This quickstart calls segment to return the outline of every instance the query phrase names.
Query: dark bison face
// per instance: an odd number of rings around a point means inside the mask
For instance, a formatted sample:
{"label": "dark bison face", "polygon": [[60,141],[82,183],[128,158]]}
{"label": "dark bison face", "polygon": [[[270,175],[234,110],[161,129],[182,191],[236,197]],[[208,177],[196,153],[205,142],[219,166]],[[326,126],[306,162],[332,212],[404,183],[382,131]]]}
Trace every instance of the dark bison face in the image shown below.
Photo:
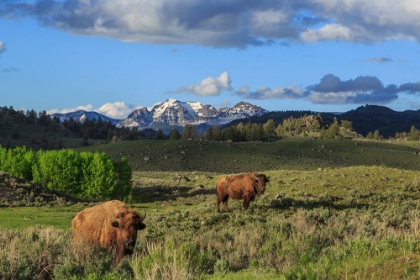
{"label": "dark bison face", "polygon": [[264,193],[266,188],[266,183],[270,182],[269,181],[269,179],[266,175],[262,174],[258,174],[260,175],[257,175],[255,179],[254,179],[256,183],[256,187],[257,195],[260,195]]}
{"label": "dark bison face", "polygon": [[132,254],[136,243],[137,237],[137,231],[147,228],[143,221],[146,216],[146,212],[142,217],[138,212],[133,210],[128,210],[130,211],[121,212],[116,216],[116,221],[112,222],[113,227],[117,228],[117,235],[116,242],[120,244],[117,244],[117,247],[124,248],[125,254]]}

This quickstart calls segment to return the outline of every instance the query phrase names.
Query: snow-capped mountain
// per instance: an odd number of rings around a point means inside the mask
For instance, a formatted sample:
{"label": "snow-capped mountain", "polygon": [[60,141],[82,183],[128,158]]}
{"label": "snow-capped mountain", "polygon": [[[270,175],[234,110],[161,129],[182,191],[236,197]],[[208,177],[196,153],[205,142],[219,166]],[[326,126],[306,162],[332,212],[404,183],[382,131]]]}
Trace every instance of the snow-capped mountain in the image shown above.
{"label": "snow-capped mountain", "polygon": [[113,125],[117,125],[121,120],[119,119],[115,119],[111,118],[99,113],[95,112],[90,112],[83,110],[78,110],[78,111],[62,114],[64,113],[55,113],[50,116],[59,118],[60,122],[64,122],[66,120],[70,120],[72,117],[74,121],[79,122],[84,122],[86,119],[91,120],[99,120],[99,118],[106,122],[110,121]]}
{"label": "snow-capped mountain", "polygon": [[133,111],[128,117],[117,124],[117,127],[131,127],[146,128],[153,125],[153,124],[160,123],[173,126],[184,126],[187,124],[200,125],[198,124],[217,125],[222,125],[237,119],[263,115],[268,112],[268,111],[260,107],[244,102],[237,103],[233,108],[225,108],[217,109],[210,105],[204,105],[199,102],[183,102],[173,99],[168,99],[164,102],[154,105],[150,111],[145,107]]}
{"label": "snow-capped mountain", "polygon": [[102,118],[103,121],[109,121],[118,127],[136,127],[140,129],[151,128],[155,129],[161,127],[183,127],[187,124],[198,125],[221,125],[226,124],[234,120],[255,116],[260,116],[268,112],[268,111],[260,107],[244,102],[240,102],[231,108],[227,107],[218,109],[210,105],[204,105],[199,102],[184,102],[173,99],[167,99],[165,102],[157,103],[150,110],[146,107],[134,110],[126,119],[121,120],[113,119],[96,112],[89,112],[81,110],[70,113],[62,114],[57,113],[51,115],[59,118],[61,122],[73,118],[75,121],[82,122],[87,119],[92,120]]}

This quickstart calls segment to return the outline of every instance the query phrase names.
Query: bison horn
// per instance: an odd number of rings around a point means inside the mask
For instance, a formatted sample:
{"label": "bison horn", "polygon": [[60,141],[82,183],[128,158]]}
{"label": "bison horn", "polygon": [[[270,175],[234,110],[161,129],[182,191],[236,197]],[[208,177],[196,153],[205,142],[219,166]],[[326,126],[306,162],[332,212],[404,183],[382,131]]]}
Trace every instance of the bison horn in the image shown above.
{"label": "bison horn", "polygon": [[144,214],[141,218],[142,222],[146,217],[146,210],[145,212],[144,208],[142,208],[144,213]]}

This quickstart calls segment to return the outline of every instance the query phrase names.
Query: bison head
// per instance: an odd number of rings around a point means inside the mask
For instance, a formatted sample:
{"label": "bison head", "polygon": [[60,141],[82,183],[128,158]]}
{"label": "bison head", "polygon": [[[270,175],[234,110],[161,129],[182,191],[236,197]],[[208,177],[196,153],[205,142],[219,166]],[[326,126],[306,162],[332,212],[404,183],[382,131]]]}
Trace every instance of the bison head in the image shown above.
{"label": "bison head", "polygon": [[268,183],[270,178],[263,174],[256,174],[256,175],[254,178],[254,182],[255,182],[254,186],[257,195],[260,195],[264,193],[266,188],[266,183]]}
{"label": "bison head", "polygon": [[116,246],[118,251],[122,254],[132,254],[137,238],[137,231],[147,228],[143,221],[146,216],[145,212],[141,216],[136,210],[126,210],[118,213],[115,220],[110,224],[117,229],[116,240]]}

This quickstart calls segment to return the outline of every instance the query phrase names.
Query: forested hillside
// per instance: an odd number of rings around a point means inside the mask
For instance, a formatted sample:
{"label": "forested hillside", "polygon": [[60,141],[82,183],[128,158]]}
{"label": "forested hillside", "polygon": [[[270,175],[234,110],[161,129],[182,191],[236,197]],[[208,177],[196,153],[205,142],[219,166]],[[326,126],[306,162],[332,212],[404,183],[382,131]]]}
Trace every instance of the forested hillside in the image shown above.
{"label": "forested hillside", "polygon": [[[281,111],[271,112],[259,117],[252,117],[245,120],[254,123],[263,124],[272,118],[276,124],[282,124],[283,120],[291,117],[298,118],[308,115],[319,114],[326,124],[332,123],[335,117],[340,123],[343,119],[352,122],[354,131],[366,137],[369,132],[379,131],[384,138],[395,137],[396,133],[409,132],[412,126],[420,129],[420,111],[412,111],[408,110],[403,112],[398,112],[383,106],[371,105],[366,105],[350,111],[342,113],[327,112],[297,111]],[[244,120],[237,120],[226,125],[228,126],[236,125]]]}
{"label": "forested hillside", "polygon": [[109,142],[117,139],[122,140],[136,140],[147,137],[145,132],[124,128],[117,128],[109,122],[101,120],[87,120],[82,123],[71,120],[61,123],[57,117],[53,118],[44,111],[38,113],[33,110],[27,111],[16,110],[12,107],[0,107],[0,145],[4,147],[11,148],[22,146],[26,146],[35,150],[41,149],[45,150],[67,148],[73,148],[82,146],[86,146],[98,141],[105,141]]}

